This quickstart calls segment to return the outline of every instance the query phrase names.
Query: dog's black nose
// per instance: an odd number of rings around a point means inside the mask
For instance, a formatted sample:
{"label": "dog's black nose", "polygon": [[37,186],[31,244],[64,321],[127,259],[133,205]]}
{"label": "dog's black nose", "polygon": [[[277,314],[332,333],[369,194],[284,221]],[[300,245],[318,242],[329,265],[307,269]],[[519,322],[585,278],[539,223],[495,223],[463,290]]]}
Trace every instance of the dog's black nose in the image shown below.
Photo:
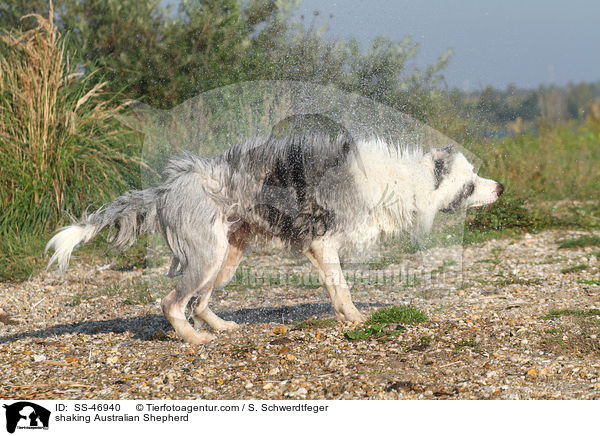
{"label": "dog's black nose", "polygon": [[500,183],[497,183],[496,192],[498,197],[499,197],[503,194],[504,190],[504,186]]}

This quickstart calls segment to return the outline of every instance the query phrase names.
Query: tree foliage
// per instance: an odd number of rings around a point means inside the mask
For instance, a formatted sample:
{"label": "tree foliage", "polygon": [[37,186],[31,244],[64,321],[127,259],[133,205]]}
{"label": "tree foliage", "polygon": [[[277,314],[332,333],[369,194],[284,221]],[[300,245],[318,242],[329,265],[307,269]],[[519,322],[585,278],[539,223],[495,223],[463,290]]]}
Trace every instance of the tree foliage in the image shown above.
{"label": "tree foliage", "polygon": [[[160,0],[56,0],[56,20],[61,31],[69,33],[70,49],[77,52],[77,60],[85,70],[102,70],[111,89],[159,108],[170,108],[206,90],[242,81],[266,79],[300,80],[324,84],[332,83],[347,91],[357,92],[426,120],[434,109],[435,86],[442,78],[440,72],[448,61],[449,53],[442,55],[439,61],[422,71],[413,66],[418,47],[408,38],[398,41],[380,37],[364,50],[356,40],[328,40],[325,28],[315,26],[316,18],[307,26],[290,18],[296,4],[296,0],[182,0],[176,8],[160,6]],[[10,8],[0,9],[0,25],[4,27],[16,26],[18,14],[44,11],[47,6],[40,0],[33,1],[9,0]]]}

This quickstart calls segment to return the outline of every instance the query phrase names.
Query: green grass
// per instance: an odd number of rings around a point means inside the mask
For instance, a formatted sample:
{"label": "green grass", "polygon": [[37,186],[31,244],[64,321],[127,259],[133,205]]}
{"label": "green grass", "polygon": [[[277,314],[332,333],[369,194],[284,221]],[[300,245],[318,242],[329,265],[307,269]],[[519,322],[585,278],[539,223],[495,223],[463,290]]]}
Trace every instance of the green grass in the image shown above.
{"label": "green grass", "polygon": [[344,333],[344,336],[348,339],[353,340],[376,339],[382,342],[395,336],[399,336],[402,332],[401,330],[392,330],[388,328],[387,324],[372,324],[363,328],[350,331]]}
{"label": "green grass", "polygon": [[480,173],[484,176],[488,176],[503,183],[507,188],[507,193],[512,192],[529,201],[575,199],[583,200],[596,199],[600,188],[600,146],[600,122],[591,120],[540,124],[536,133],[529,133],[504,138],[490,143],[485,141],[472,143],[468,148],[484,161]]}
{"label": "green grass", "polygon": [[76,65],[65,50],[66,41],[48,19],[38,16],[28,18],[37,21],[37,25],[26,34],[6,33],[0,36],[0,48],[3,55],[0,59],[0,140],[1,169],[0,173],[0,234],[2,239],[11,231],[17,234],[39,234],[50,231],[67,217],[65,211],[79,217],[90,205],[98,206],[130,187],[139,184],[140,165],[136,154],[139,149],[139,135],[121,125],[116,118],[126,107],[117,103],[116,95],[107,93],[96,73],[88,71],[85,75],[78,74]]}
{"label": "green grass", "polygon": [[[52,234],[32,235],[25,233],[21,235],[8,234],[4,239],[0,239],[0,282],[19,282],[27,279],[31,276],[44,270],[50,257],[43,254],[45,246]],[[73,255],[72,262],[83,261],[95,263],[101,262],[105,263],[109,262],[114,263],[113,270],[124,271],[160,266],[166,259],[151,256],[148,252],[147,243],[153,235],[142,236],[133,246],[122,252],[115,249],[107,242],[105,236],[102,232],[96,239],[89,244],[78,248]]]}
{"label": "green grass", "polygon": [[494,284],[499,286],[518,285],[529,286],[536,285],[540,285],[543,281],[540,279],[525,279],[513,277],[494,281]]}
{"label": "green grass", "polygon": [[301,322],[297,324],[292,328],[295,330],[313,329],[335,327],[339,323],[333,318],[325,318],[323,319],[309,319]]}
{"label": "green grass", "polygon": [[407,305],[403,306],[395,306],[379,309],[370,316],[366,323],[369,324],[387,324],[394,323],[407,324],[420,323],[427,320],[426,314],[421,310],[413,306]]}
{"label": "green grass", "polygon": [[483,259],[479,260],[476,260],[475,263],[490,263],[494,265],[498,265],[501,261],[500,259]]}
{"label": "green grass", "polygon": [[507,187],[507,193],[490,206],[485,207],[468,211],[466,225],[468,231],[481,230],[501,230],[513,229],[520,231],[536,231],[540,229],[556,226],[559,222],[552,217],[545,214],[541,214],[534,210],[526,208],[527,200],[523,197],[512,195]]}
{"label": "green grass", "polygon": [[479,344],[474,340],[470,339],[471,340],[465,340],[459,341],[454,343],[454,346],[459,349],[464,348],[473,348],[471,349],[476,350],[479,348]]}
{"label": "green grass", "polygon": [[543,261],[537,262],[536,265],[547,265],[561,262],[566,260],[566,258],[552,258]]}
{"label": "green grass", "polygon": [[[506,188],[505,195],[491,206],[467,212],[467,230],[464,236],[465,244],[482,242],[492,239],[518,236],[523,232],[536,232],[551,228],[600,229],[600,203],[596,197],[600,189],[600,155],[600,121],[583,121],[540,125],[536,134],[529,133],[505,138],[492,143],[476,140],[467,147],[484,161],[479,174],[502,182]],[[570,203],[556,210],[553,201],[571,199]]]}
{"label": "green grass", "polygon": [[398,263],[398,259],[396,258],[382,258],[369,262],[367,265],[368,269],[371,270],[380,270],[384,269],[390,265],[397,263]]}
{"label": "green grass", "polygon": [[587,310],[573,309],[560,309],[558,310],[551,310],[548,314],[543,316],[542,319],[549,320],[556,319],[560,317],[566,316],[587,317],[595,316],[596,317],[600,317],[600,309],[591,309]]}
{"label": "green grass", "polygon": [[404,328],[398,324],[411,324],[423,322],[427,320],[426,314],[421,310],[409,305],[403,306],[393,306],[380,309],[373,313],[367,320],[364,327],[346,332],[344,335],[347,339],[353,340],[376,339],[382,343],[392,338],[401,334]]}
{"label": "green grass", "polygon": [[600,280],[579,280],[578,283],[583,284],[591,285],[595,285],[600,286]]}
{"label": "green grass", "polygon": [[433,342],[433,338],[430,336],[422,336],[414,343],[408,347],[406,349],[407,352],[414,351],[423,351],[430,347],[431,343]]}
{"label": "green grass", "polygon": [[42,255],[47,240],[39,235],[16,235],[10,232],[4,238],[0,238],[0,281],[5,282],[19,282],[27,279],[32,275],[42,270],[46,264],[46,260]]}
{"label": "green grass", "polygon": [[559,249],[565,249],[580,248],[590,246],[600,246],[600,236],[592,235],[588,235],[568,240],[559,241]]}
{"label": "green grass", "polygon": [[561,268],[561,273],[566,274],[578,272],[588,269],[589,266],[584,264],[580,264],[574,266],[562,269]]}

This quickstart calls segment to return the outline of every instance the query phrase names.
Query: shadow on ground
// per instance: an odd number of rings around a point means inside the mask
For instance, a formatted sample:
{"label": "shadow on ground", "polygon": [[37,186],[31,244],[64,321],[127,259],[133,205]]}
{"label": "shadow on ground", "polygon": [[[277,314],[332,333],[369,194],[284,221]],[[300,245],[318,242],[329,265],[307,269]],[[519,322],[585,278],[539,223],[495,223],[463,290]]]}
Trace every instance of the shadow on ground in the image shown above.
{"label": "shadow on ground", "polygon": [[[93,335],[111,333],[121,334],[127,332],[133,333],[134,339],[147,340],[173,340],[159,333],[173,330],[164,315],[153,315],[135,316],[127,318],[119,317],[103,321],[93,320],[56,325],[44,329],[28,332],[23,332],[4,336],[0,336],[0,343],[14,342],[27,338],[45,338],[68,334],[80,334]],[[232,320],[240,324],[275,323],[293,324],[316,316],[332,314],[331,305],[324,303],[308,303],[290,306],[282,306],[271,308],[259,308],[243,309],[227,312],[219,312],[220,316],[227,320]],[[355,305],[360,308],[380,307],[380,304],[370,303],[359,303]]]}

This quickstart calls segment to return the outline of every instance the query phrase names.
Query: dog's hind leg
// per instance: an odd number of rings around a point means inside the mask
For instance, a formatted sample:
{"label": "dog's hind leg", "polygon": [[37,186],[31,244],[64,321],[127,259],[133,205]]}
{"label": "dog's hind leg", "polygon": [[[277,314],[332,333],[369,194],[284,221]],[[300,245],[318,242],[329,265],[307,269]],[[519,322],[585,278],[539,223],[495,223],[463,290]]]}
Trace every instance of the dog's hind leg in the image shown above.
{"label": "dog's hind leg", "polygon": [[212,289],[212,282],[215,272],[214,270],[212,277],[208,274],[201,278],[194,274],[185,273],[175,289],[162,300],[162,307],[164,315],[170,322],[178,336],[182,338],[185,342],[196,345],[201,344],[206,344],[216,337],[210,333],[205,331],[196,331],[188,321],[185,315],[185,309],[191,297],[200,294],[202,299],[205,299]]}
{"label": "dog's hind leg", "polygon": [[342,322],[363,322],[365,318],[354,305],[351,299],[349,288],[345,280],[344,276],[340,263],[336,245],[326,239],[314,240],[308,250],[304,253],[318,271],[321,281],[324,283],[332,301],[333,308],[336,319]]}
{"label": "dog's hind leg", "polygon": [[201,313],[194,312],[193,318],[195,323],[202,322],[206,322],[209,326],[215,330],[219,331],[234,330],[239,328],[239,325],[234,321],[228,321],[221,318],[213,312],[210,308],[206,307]]}
{"label": "dog's hind leg", "polygon": [[[219,289],[225,286],[232,278],[243,256],[249,232],[247,224],[238,228],[236,232],[231,232],[228,234],[229,248],[228,255],[224,265],[217,275],[212,288]],[[216,330],[230,330],[240,328],[236,322],[224,320],[214,313],[207,305],[208,301],[208,296],[202,297],[194,311],[193,316],[195,323],[202,321],[206,322],[209,326]],[[204,300],[207,304],[202,304]]]}
{"label": "dog's hind leg", "polygon": [[[163,299],[162,304],[163,313],[172,325],[176,333],[186,342],[193,344],[206,344],[216,337],[207,331],[196,331],[188,321],[185,315],[185,311],[188,301],[194,296],[199,296],[199,307],[206,308],[215,280],[222,268],[228,255],[229,245],[226,238],[225,230],[220,223],[215,223],[211,232],[204,233],[206,240],[201,241],[188,235],[178,237],[179,247],[186,256],[180,255],[179,259],[185,258],[186,262],[183,268],[183,275],[175,289]],[[207,242],[210,250],[206,249]]]}

